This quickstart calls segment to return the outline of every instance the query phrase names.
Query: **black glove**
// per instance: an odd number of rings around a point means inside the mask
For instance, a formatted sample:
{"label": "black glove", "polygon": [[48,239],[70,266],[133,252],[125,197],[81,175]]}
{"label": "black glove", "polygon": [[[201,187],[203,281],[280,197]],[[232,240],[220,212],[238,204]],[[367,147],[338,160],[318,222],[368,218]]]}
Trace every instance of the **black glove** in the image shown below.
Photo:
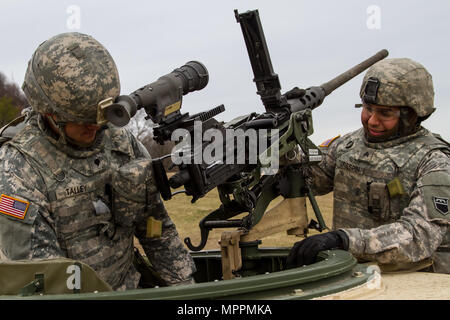
{"label": "black glove", "polygon": [[295,243],[287,258],[287,267],[290,268],[311,264],[315,262],[317,254],[321,251],[332,249],[339,249],[348,250],[348,244],[349,240],[348,237],[344,231],[339,230],[337,231],[333,231],[322,234],[314,235],[303,240]]}
{"label": "black glove", "polygon": [[299,89],[298,87],[294,87],[294,88],[286,92],[285,95],[286,98],[289,99],[301,98],[306,92],[306,90],[304,89]]}

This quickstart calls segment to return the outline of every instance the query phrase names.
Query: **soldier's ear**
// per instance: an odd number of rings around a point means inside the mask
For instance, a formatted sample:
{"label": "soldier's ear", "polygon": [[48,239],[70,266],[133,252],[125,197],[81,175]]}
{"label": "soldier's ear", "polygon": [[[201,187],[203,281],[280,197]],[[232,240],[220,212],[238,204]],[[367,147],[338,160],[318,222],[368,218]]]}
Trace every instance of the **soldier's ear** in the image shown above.
{"label": "soldier's ear", "polygon": [[407,107],[402,107],[404,108],[400,108],[401,119],[407,127],[413,127],[420,122],[416,112],[411,108]]}

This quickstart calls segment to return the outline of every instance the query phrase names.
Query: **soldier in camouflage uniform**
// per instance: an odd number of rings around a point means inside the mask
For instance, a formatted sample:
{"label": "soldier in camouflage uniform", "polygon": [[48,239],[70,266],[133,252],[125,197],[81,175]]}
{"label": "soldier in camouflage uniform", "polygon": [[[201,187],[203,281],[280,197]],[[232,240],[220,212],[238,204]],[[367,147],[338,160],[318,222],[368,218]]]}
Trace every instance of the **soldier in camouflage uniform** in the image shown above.
{"label": "soldier in camouflage uniform", "polygon": [[[146,149],[129,131],[106,124],[98,102],[118,97],[120,90],[119,76],[115,63],[106,49],[92,37],[78,33],[66,33],[55,36],[40,45],[29,62],[23,86],[24,91],[33,110],[27,120],[26,126],[1,148],[0,183],[0,258],[16,260],[66,257],[89,264],[114,290],[133,289],[138,287],[140,276],[133,264],[134,235],[138,239],[151,263],[164,281],[169,285],[193,282],[192,274],[196,271],[192,258],[180,240],[174,224],[168,216],[154,183],[150,157]],[[160,237],[145,234],[149,217],[153,223],[162,225]]]}
{"label": "soldier in camouflage uniform", "polygon": [[420,125],[434,110],[434,92],[431,76],[422,65],[409,59],[388,59],[378,62],[367,71],[361,87],[362,109],[361,117],[363,128],[338,138],[332,139],[321,145],[324,152],[324,159],[308,173],[315,194],[325,194],[334,190],[333,231],[313,236],[295,244],[288,258],[289,265],[301,265],[313,263],[319,251],[334,248],[349,250],[359,261],[375,261],[381,266],[391,269],[414,268],[431,259],[433,263],[431,271],[450,274],[450,217],[448,203],[450,196],[450,149],[448,143]]}

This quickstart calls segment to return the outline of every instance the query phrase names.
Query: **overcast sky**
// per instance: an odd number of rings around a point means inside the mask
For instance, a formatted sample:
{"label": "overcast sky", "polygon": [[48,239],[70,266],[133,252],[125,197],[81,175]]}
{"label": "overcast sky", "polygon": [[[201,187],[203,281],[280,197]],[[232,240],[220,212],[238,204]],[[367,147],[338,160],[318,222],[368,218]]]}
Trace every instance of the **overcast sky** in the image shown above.
{"label": "overcast sky", "polygon": [[[264,109],[252,81],[253,76],[241,30],[234,17],[234,8],[242,12],[258,8],[275,72],[279,75],[283,92],[295,86],[306,87],[323,83],[384,48],[388,49],[391,57],[409,57],[423,64],[433,76],[437,111],[423,125],[450,140],[449,120],[450,116],[450,0],[409,1],[360,0],[322,1],[199,1],[132,1],[59,1],[41,0],[37,1],[1,0],[0,5],[1,18],[0,23],[1,37],[0,70],[10,79],[21,85],[29,58],[40,43],[58,33],[75,31],[92,35],[106,47],[115,59],[120,74],[123,94],[127,94],[167,73],[191,60],[198,60],[208,68],[210,80],[205,89],[184,96],[182,109],[192,114],[222,104],[227,108],[217,119],[228,121],[237,116],[253,112],[263,113]],[[328,96],[323,105],[314,111],[314,133],[311,138],[317,145],[326,139],[361,128],[359,110],[354,109],[354,104],[359,102],[359,89],[362,79],[361,74]]]}

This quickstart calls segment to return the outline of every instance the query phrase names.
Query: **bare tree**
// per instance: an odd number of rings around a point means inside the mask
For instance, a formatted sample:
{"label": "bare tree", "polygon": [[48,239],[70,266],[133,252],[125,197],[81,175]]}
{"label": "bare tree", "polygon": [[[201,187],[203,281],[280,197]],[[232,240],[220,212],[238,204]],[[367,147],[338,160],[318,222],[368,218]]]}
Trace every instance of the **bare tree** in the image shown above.
{"label": "bare tree", "polygon": [[152,136],[152,132],[154,125],[154,123],[149,119],[147,120],[145,119],[147,115],[143,109],[139,109],[141,110],[138,110],[135,116],[130,119],[130,121],[126,127],[126,128],[130,130],[137,139],[142,142],[145,140],[148,135]]}

